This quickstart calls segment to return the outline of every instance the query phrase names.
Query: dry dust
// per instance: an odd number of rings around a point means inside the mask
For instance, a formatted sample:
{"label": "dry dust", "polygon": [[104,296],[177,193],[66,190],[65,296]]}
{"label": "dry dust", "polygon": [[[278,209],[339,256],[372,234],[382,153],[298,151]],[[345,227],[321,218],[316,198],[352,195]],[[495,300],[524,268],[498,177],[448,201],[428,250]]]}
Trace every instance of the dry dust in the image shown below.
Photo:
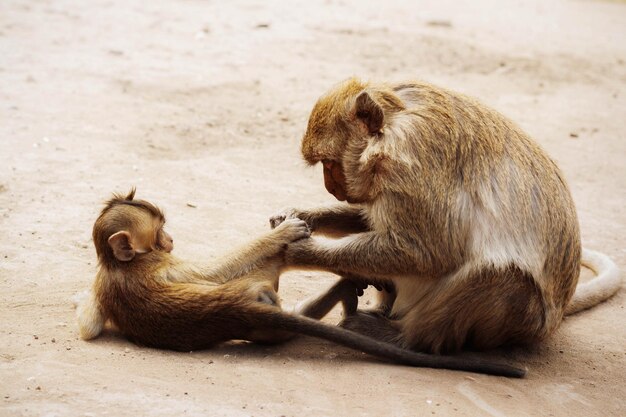
{"label": "dry dust", "polygon": [[[4,1],[0,5],[0,410],[2,416],[144,415],[277,416],[335,415],[392,416],[617,416],[626,415],[626,342],[624,292],[599,307],[567,319],[552,340],[534,350],[518,349],[483,354],[528,366],[528,379],[514,380],[464,373],[394,366],[309,337],[276,348],[233,343],[210,351],[177,353],[140,348],[110,332],[90,343],[78,340],[70,297],[88,286],[95,273],[95,256],[89,233],[102,201],[112,192],[138,186],[138,196],[158,202],[169,214],[169,229],[176,239],[178,255],[207,260],[267,229],[269,216],[284,206],[311,206],[332,201],[323,188],[319,168],[306,168],[299,156],[298,142],[315,99],[333,84],[354,74],[367,79],[399,80],[420,78],[474,95],[517,121],[541,143],[563,168],[577,203],[585,246],[606,252],[626,270],[626,123],[626,6],[621,2],[567,1],[352,1],[233,2],[171,1]],[[329,274],[294,272],[282,278],[282,295],[287,305],[324,289],[335,279]]]}

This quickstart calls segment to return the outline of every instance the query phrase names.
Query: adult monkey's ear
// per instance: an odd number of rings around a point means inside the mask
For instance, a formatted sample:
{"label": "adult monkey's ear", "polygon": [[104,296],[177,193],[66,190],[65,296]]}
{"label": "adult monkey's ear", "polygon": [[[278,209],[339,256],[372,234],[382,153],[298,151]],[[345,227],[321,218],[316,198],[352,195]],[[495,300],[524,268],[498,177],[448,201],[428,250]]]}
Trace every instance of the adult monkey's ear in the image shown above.
{"label": "adult monkey's ear", "polygon": [[132,245],[131,240],[131,234],[126,231],[120,231],[110,236],[108,240],[108,244],[112,249],[115,257],[120,261],[126,262],[132,260],[135,255],[135,250]]}
{"label": "adult monkey's ear", "polygon": [[355,111],[356,117],[362,121],[366,126],[370,134],[374,134],[380,132],[384,124],[384,115],[383,110],[380,105],[379,106],[365,90],[357,96],[355,104]]}

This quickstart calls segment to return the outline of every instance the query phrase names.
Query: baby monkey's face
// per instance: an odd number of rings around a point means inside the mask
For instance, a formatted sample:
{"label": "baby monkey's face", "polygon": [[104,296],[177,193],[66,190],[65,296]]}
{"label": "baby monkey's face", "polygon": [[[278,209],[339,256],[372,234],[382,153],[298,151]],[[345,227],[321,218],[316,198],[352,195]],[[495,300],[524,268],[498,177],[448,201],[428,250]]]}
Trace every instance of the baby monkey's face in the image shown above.
{"label": "baby monkey's face", "polygon": [[168,253],[172,251],[174,247],[173,239],[169,233],[164,230],[164,221],[158,230],[156,235],[155,242],[153,249],[163,251]]}
{"label": "baby monkey's face", "polygon": [[145,248],[146,253],[152,250],[162,251],[168,253],[172,251],[174,247],[173,243],[173,239],[170,234],[165,231],[165,225],[166,221],[164,217],[158,217],[153,215],[145,209],[132,207],[136,210],[137,222],[136,220],[137,229],[135,233],[136,237],[135,245],[139,248]]}

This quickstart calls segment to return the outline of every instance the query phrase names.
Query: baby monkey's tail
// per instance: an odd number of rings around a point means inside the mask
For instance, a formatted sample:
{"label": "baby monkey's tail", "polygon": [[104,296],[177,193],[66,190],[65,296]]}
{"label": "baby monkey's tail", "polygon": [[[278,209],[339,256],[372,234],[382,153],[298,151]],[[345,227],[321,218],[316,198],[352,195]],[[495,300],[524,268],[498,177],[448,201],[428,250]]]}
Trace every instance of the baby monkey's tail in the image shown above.
{"label": "baby monkey's tail", "polygon": [[381,358],[397,363],[419,367],[438,368],[465,371],[501,376],[520,378],[525,376],[525,370],[504,364],[499,364],[481,359],[439,355],[420,353],[404,349],[390,343],[382,342],[349,330],[340,327],[328,325],[303,316],[298,316],[283,312],[273,312],[269,320],[264,323],[273,327],[273,328],[323,339]]}

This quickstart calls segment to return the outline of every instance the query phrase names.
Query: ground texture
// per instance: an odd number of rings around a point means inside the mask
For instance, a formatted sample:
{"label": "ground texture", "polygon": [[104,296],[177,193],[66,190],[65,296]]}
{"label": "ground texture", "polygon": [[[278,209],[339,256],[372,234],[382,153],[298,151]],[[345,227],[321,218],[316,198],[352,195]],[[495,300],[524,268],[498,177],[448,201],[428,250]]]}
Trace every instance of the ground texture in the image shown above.
{"label": "ground texture", "polygon": [[[323,189],[320,168],[306,168],[299,155],[299,141],[314,101],[325,89],[352,75],[379,80],[422,79],[473,95],[511,117],[540,142],[562,167],[577,204],[585,246],[607,253],[626,270],[626,5],[619,2],[569,1],[385,1],[201,2],[96,0],[88,1],[2,1],[0,11],[0,415],[119,415],[303,416],[312,415],[415,416],[618,416],[626,414],[626,317],[624,292],[593,310],[568,318],[553,338],[541,347],[493,352],[482,355],[528,366],[528,379],[514,380],[463,373],[393,366],[337,346],[305,337],[280,347],[261,347],[238,343],[203,352],[177,353],[140,348],[109,332],[93,342],[79,341],[70,297],[88,286],[95,274],[95,256],[89,233],[102,202],[112,192],[138,186],[138,196],[159,203],[169,215],[169,230],[177,241],[176,253],[195,259],[210,259],[267,229],[269,216],[284,206],[312,206],[333,200]],[[328,274],[292,272],[283,277],[281,294],[287,305],[326,288],[336,278]]]}

